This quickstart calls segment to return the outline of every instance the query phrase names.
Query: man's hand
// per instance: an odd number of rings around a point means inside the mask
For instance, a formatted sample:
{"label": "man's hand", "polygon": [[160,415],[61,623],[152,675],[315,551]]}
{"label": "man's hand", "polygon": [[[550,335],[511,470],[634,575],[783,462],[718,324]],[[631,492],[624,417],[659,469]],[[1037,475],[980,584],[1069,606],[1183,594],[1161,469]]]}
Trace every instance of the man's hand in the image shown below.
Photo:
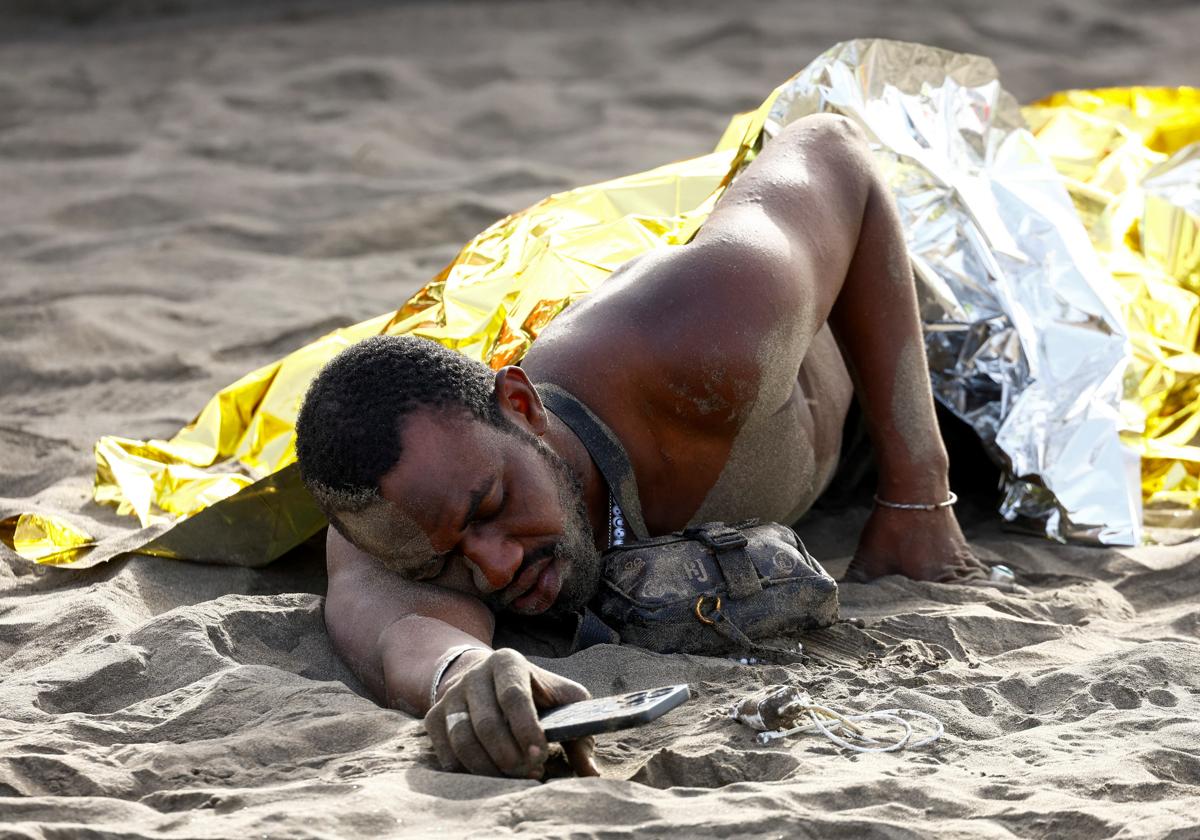
{"label": "man's hand", "polygon": [[901,510],[877,505],[862,531],[858,548],[845,576],[849,581],[864,582],[887,574],[900,574],[913,579],[943,582],[982,582],[988,579],[988,568],[972,554],[953,512],[949,507],[931,511],[919,510]]}
{"label": "man's hand", "polygon": [[[440,762],[446,770],[462,770],[481,775],[542,778],[549,748],[538,718],[538,711],[590,698],[589,691],[579,684],[533,665],[512,649],[501,649],[475,661],[454,676],[438,701],[425,716],[425,724]],[[570,767],[580,776],[599,775],[592,760],[594,741],[590,737],[563,744]]]}

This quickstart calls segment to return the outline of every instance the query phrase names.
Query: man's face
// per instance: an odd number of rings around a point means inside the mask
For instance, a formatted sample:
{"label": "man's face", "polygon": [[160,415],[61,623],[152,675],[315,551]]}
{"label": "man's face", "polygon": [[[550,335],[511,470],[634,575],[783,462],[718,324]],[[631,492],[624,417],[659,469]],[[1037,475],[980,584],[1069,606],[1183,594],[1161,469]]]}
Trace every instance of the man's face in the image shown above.
{"label": "man's face", "polygon": [[601,564],[578,481],[566,463],[536,436],[512,424],[503,430],[458,411],[416,411],[403,422],[401,459],[380,481],[380,491],[405,531],[417,528],[417,539],[405,540],[407,557],[390,552],[388,565],[406,577],[475,595],[495,609],[525,614],[563,614],[581,609],[597,591]]}

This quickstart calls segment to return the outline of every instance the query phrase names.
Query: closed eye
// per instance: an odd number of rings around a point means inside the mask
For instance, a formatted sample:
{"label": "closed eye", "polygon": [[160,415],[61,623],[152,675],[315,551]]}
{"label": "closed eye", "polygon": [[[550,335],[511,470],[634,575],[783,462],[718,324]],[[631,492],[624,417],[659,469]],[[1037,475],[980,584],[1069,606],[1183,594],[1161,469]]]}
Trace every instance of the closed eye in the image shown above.
{"label": "closed eye", "polygon": [[497,480],[493,485],[492,493],[488,495],[497,497],[494,501],[490,498],[485,500],[471,519],[470,524],[483,524],[496,519],[505,512],[508,502],[508,494],[504,492],[502,481]]}
{"label": "closed eye", "polygon": [[[500,517],[506,510],[508,503],[508,494],[504,492],[503,485],[499,478],[494,477],[488,489],[474,495],[463,529],[464,531],[474,525],[485,524]],[[425,581],[434,579],[440,576],[446,568],[448,563],[461,549],[457,548],[435,555],[423,565],[405,574],[408,579],[416,581]]]}

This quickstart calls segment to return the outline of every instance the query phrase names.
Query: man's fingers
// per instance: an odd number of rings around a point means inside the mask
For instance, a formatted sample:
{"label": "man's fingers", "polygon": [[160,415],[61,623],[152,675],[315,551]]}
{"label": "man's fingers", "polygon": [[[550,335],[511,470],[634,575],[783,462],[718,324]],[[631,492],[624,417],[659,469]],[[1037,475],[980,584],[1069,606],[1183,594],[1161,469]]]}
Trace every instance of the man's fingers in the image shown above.
{"label": "man's fingers", "polygon": [[977,558],[973,554],[969,554],[962,561],[972,574],[980,574],[986,577],[990,574],[991,569],[987,564]]}
{"label": "man's fingers", "polygon": [[591,694],[583,685],[540,668],[532,668],[532,677],[533,700],[539,708],[553,708],[575,702],[591,699]]}
{"label": "man's fingers", "polygon": [[600,776],[599,772],[593,761],[594,745],[594,739],[591,735],[586,737],[562,743],[567,760],[573,771],[579,776]]}
{"label": "man's fingers", "polygon": [[493,673],[495,694],[502,712],[519,748],[528,759],[531,771],[540,767],[548,755],[548,745],[538,717],[532,694],[530,667],[525,659],[514,656],[506,656],[497,663]]}
{"label": "man's fingers", "polygon": [[989,588],[1020,595],[1032,595],[1031,591],[1015,582],[1015,578],[1011,570],[1002,565],[993,567],[987,565],[971,555],[954,567],[955,574],[946,581],[955,584],[983,588]]}
{"label": "man's fingers", "polygon": [[446,724],[447,710],[447,705],[443,702],[435,705],[427,714],[425,718],[425,728],[432,742],[439,763],[445,771],[455,771],[463,769],[456,757],[448,735]]}
{"label": "man's fingers", "polygon": [[468,711],[464,707],[462,711],[448,713],[445,720],[448,739],[456,760],[471,773],[478,775],[503,776],[478,739]]}
{"label": "man's fingers", "polygon": [[510,776],[527,776],[533,768],[530,764],[527,750],[520,748],[510,731],[509,725],[498,703],[493,680],[490,674],[484,671],[469,676],[464,686],[471,723],[476,737],[494,765],[502,774]]}
{"label": "man's fingers", "polygon": [[945,567],[941,574],[933,581],[940,583],[950,583],[955,584],[962,583],[969,579],[975,573],[967,567],[960,564],[953,564]]}
{"label": "man's fingers", "polygon": [[[516,652],[500,650],[490,655],[486,667],[473,669],[460,678],[426,716],[426,727],[443,768],[448,770],[463,769],[476,774],[539,777],[550,750],[538,717],[538,709],[552,708],[590,698],[590,694],[584,686],[534,666]],[[589,737],[563,743],[568,763],[579,776],[599,775],[593,760],[594,740]]]}

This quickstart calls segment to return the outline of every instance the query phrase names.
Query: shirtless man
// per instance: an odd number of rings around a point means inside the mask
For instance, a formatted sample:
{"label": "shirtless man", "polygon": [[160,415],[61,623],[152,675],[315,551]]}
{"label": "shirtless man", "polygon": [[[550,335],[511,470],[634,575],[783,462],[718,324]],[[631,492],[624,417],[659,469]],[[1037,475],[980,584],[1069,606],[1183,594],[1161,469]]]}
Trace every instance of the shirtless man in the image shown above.
{"label": "shirtless man", "polygon": [[[784,129],[734,182],[691,244],[654,251],[619,268],[601,288],[565,311],[539,336],[520,366],[495,372],[421,339],[377,338],[348,350],[326,368],[310,390],[298,423],[298,454],[304,479],[329,516],[327,623],[334,645],[371,691],[388,704],[422,714],[438,755],[447,768],[538,779],[549,751],[535,711],[587,697],[584,687],[535,666],[510,649],[491,650],[496,610],[532,615],[579,609],[596,591],[600,552],[608,546],[610,490],[575,433],[541,403],[535,384],[551,383],[573,394],[616,434],[630,456],[649,533],[666,533],[696,522],[750,517],[791,523],[811,505],[830,479],[840,450],[842,425],[856,385],[876,454],[879,498],[900,503],[936,504],[948,499],[948,459],[937,429],[911,268],[893,200],[876,171],[862,133],[845,118],[818,114]],[[892,573],[939,581],[978,578],[983,566],[971,555],[951,507],[908,511],[877,505],[864,528],[849,575],[861,581]],[[575,772],[593,774],[590,738],[566,746]]]}

